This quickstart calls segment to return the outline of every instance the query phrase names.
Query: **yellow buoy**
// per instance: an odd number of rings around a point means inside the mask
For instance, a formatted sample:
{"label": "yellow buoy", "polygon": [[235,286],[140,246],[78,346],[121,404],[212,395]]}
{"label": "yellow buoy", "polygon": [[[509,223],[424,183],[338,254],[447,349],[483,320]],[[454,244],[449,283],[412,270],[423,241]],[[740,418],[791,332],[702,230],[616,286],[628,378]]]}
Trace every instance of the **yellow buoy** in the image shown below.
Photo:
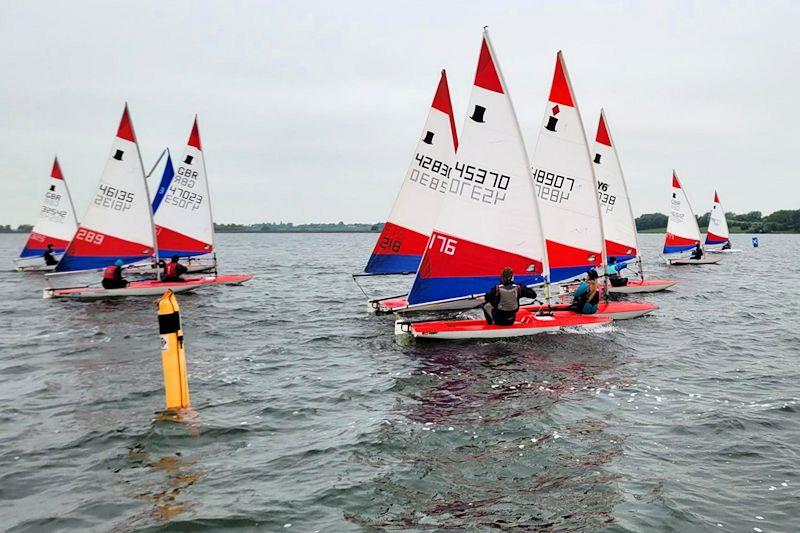
{"label": "yellow buoy", "polygon": [[161,344],[162,364],[163,368],[167,409],[184,409],[189,407],[189,391],[184,346],[184,339],[181,327],[180,310],[176,297],[171,290],[166,290],[158,305],[158,315]]}

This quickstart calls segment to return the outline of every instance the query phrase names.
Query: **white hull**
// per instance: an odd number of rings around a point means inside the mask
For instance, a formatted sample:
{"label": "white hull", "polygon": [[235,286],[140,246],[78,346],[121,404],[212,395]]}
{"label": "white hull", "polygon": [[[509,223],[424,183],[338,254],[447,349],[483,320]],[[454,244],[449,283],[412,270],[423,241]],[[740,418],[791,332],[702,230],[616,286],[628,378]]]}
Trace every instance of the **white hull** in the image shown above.
{"label": "white hull", "polygon": [[55,265],[49,265],[51,266],[43,265],[17,265],[16,268],[17,271],[26,272],[51,272],[55,270]]}
{"label": "white hull", "polygon": [[706,249],[707,254],[708,253],[731,254],[738,253],[742,253],[742,249],[730,249],[720,250],[710,249]]}
{"label": "white hull", "polygon": [[396,307],[387,307],[382,304],[382,300],[374,300],[368,302],[368,313],[373,315],[398,314],[403,315],[408,314],[447,311],[462,311],[477,308],[484,304],[483,297],[472,299],[463,299],[426,304],[410,305],[404,305]]}
{"label": "white hull", "polygon": [[722,257],[711,257],[705,256],[700,259],[683,258],[675,259],[668,259],[669,265],[692,265],[711,264],[715,264],[721,261]]}
{"label": "white hull", "polygon": [[59,294],[51,289],[45,289],[43,292],[43,299],[60,298],[99,299],[118,297],[136,297],[155,296],[162,295],[166,289],[170,289],[174,293],[184,292],[199,287],[200,285],[181,283],[177,283],[173,285],[165,285],[157,287],[128,288],[114,289],[105,289],[99,290],[95,288],[87,288],[87,292],[72,292],[68,294]]}
{"label": "white hull", "polygon": [[675,285],[678,281],[669,280],[662,283],[643,285],[628,285],[620,287],[615,287],[609,286],[608,289],[609,293],[628,294],[649,293],[662,291]]}

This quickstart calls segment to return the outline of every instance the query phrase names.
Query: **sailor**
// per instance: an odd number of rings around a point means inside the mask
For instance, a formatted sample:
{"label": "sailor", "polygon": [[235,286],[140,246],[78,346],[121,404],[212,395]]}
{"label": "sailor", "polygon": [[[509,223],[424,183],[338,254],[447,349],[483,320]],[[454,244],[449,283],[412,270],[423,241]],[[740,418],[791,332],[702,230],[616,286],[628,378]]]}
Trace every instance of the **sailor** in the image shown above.
{"label": "sailor", "polygon": [[122,271],[123,261],[119,258],[114,264],[106,267],[103,274],[102,285],[105,289],[117,289],[126,287],[129,282],[122,277]]}
{"label": "sailor", "polygon": [[606,270],[610,283],[612,287],[620,287],[628,285],[628,278],[622,277],[620,275],[620,271],[628,267],[626,262],[617,263],[616,257],[611,256],[608,260],[608,264]]}
{"label": "sailor", "polygon": [[44,261],[47,266],[53,266],[58,264],[58,261],[54,257],[54,249],[53,244],[48,244],[46,250],[43,254]]}
{"label": "sailor", "polygon": [[698,260],[702,258],[703,256],[703,251],[701,246],[699,242],[697,242],[695,248],[692,253],[691,259]]}
{"label": "sailor", "polygon": [[722,250],[726,250],[731,249],[731,243],[729,239],[723,244],[722,249]]}
{"label": "sailor", "polygon": [[598,305],[600,296],[597,284],[598,275],[595,270],[590,270],[587,275],[587,279],[580,284],[576,291],[572,294],[573,298],[573,303],[568,307],[572,310],[584,314],[593,314],[597,312]]}
{"label": "sailor", "polygon": [[519,300],[524,297],[529,298],[535,298],[537,293],[531,288],[514,283],[514,273],[510,267],[505,267],[501,274],[500,284],[496,285],[485,294],[485,302],[483,310],[488,325],[509,326],[514,324],[519,306]]}
{"label": "sailor", "polygon": [[179,263],[179,257],[175,255],[171,257],[171,262],[166,264],[163,271],[162,280],[166,282],[181,282],[185,280],[181,276],[188,271],[187,267]]}

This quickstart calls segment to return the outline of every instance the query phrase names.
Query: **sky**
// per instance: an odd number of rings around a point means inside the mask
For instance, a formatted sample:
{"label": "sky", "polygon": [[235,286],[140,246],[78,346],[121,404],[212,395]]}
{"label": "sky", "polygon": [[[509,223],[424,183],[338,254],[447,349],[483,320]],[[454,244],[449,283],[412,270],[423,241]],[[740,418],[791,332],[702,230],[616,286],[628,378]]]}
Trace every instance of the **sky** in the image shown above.
{"label": "sky", "polygon": [[145,166],[149,168],[166,145],[180,154],[187,140],[194,115],[198,114],[216,222],[377,222],[386,218],[412,157],[442,68],[447,68],[458,129],[466,113],[483,27],[487,25],[531,154],[543,115],[557,51],[562,49],[587,130],[593,139],[600,107],[604,107],[618,149],[636,213],[668,211],[671,169],[676,169],[698,214],[708,210],[716,188],[726,211],[800,209],[800,137],[799,2],[571,2],[567,1],[305,2],[195,2],[105,1],[43,2],[4,2],[0,27],[0,224],[33,223],[54,156],[58,155],[80,217],[100,177],[125,101],[129,103]]}

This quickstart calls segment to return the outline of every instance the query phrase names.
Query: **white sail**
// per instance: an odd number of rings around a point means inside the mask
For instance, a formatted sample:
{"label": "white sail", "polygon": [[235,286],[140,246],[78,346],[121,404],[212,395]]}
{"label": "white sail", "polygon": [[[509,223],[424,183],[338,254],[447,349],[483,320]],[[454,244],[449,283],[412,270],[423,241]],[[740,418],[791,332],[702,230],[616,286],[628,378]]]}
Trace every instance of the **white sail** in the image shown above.
{"label": "white sail", "polygon": [[77,221],[74,206],[57,158],[54,161],[47,187],[37,219],[24,248],[20,254],[20,258],[42,257],[49,245],[53,246],[53,253],[63,253],[77,230]]}
{"label": "white sail", "polygon": [[675,171],[673,171],[670,211],[663,252],[665,254],[680,254],[694,249],[700,241],[701,235],[697,221],[686,194],[679,180]]}
{"label": "white sail", "polygon": [[594,146],[594,156],[593,161],[598,182],[598,196],[603,224],[607,257],[615,257],[619,262],[635,259],[639,256],[637,233],[630,198],[616,148],[603,110],[601,109]]}
{"label": "white sail", "polygon": [[546,239],[551,281],[556,282],[577,277],[602,264],[604,243],[602,225],[597,196],[597,187],[584,128],[561,52],[558,52],[555,69],[544,117],[531,164]]}
{"label": "white sail", "polygon": [[115,263],[118,259],[128,264],[153,256],[156,252],[150,201],[140,154],[133,127],[126,105],[106,164],[96,191],[69,247],[56,268],[58,272],[101,268]]}
{"label": "white sail", "polygon": [[442,169],[449,169],[453,162],[458,144],[452,107],[446,74],[442,69],[440,80],[413,158],[393,207],[364,272],[375,274],[391,274],[415,272],[422,257],[445,194]]}
{"label": "white sail", "polygon": [[154,220],[159,251],[162,257],[178,256],[185,257],[213,253],[214,232],[209,189],[197,119],[196,116],[187,145],[180,160],[173,163],[168,153],[161,180],[153,201]]}
{"label": "white sail", "polygon": [[705,248],[713,250],[720,250],[729,241],[729,230],[725,214],[720,202],[717,192],[715,191],[713,204],[710,212],[710,216],[705,243]]}
{"label": "white sail", "polygon": [[475,79],[469,103],[469,115],[464,124],[455,163],[449,169],[443,161],[441,175],[445,197],[408,300],[411,305],[473,295],[485,292],[496,283],[503,268],[509,266],[515,271],[517,282],[525,284],[542,283],[547,277],[547,260],[537,205],[529,169],[528,158],[516,115],[489,39],[488,33],[484,32]]}

